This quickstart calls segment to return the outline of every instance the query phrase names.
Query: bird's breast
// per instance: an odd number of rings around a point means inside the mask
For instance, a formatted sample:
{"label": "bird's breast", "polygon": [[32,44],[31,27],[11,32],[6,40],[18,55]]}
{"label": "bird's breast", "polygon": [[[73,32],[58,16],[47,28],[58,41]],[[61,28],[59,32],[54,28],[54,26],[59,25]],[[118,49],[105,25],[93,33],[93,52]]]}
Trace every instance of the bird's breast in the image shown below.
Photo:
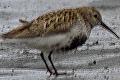
{"label": "bird's breast", "polygon": [[59,50],[63,51],[67,51],[77,48],[79,46],[80,46],[86,42],[87,38],[87,36],[83,35],[85,36],[77,36],[72,39],[69,40],[68,44],[63,46],[64,47],[59,48]]}

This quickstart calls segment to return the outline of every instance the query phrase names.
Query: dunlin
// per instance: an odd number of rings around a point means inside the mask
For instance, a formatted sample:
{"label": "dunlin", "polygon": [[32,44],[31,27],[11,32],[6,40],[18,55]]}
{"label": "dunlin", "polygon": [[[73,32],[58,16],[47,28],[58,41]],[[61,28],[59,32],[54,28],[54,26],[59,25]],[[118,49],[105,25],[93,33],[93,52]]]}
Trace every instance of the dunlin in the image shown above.
{"label": "dunlin", "polygon": [[[68,9],[64,9],[47,13],[43,15],[38,17],[38,18],[33,20],[30,22],[22,20],[19,21],[23,23],[23,25],[16,28],[9,32],[2,35],[2,38],[11,40],[14,39],[13,42],[18,42],[16,43],[22,42],[28,46],[28,47],[41,50],[41,57],[44,62],[46,67],[50,74],[51,75],[56,75],[65,74],[63,73],[58,73],[58,72],[53,63],[51,59],[51,56],[53,52],[57,52],[60,51],[62,52],[72,50],[78,47],[78,46],[82,46],[82,44],[84,44],[89,37],[92,29],[96,26],[99,25],[108,31],[112,33],[115,37],[119,38],[117,34],[111,30],[108,26],[103,23],[102,18],[100,12],[93,7],[79,7],[81,8]],[[54,70],[54,71],[51,70],[48,65],[44,57],[44,52],[49,52],[49,54],[48,58]]]}

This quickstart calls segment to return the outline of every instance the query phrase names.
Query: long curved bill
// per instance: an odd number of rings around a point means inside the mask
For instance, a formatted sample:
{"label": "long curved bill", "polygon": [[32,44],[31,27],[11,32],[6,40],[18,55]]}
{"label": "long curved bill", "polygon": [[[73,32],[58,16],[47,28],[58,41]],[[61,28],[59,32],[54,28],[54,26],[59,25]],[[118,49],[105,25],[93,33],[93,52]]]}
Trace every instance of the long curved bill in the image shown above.
{"label": "long curved bill", "polygon": [[112,33],[115,37],[119,39],[119,36],[113,31],[111,31],[113,30],[109,28],[105,23],[101,22],[100,24],[103,28]]}

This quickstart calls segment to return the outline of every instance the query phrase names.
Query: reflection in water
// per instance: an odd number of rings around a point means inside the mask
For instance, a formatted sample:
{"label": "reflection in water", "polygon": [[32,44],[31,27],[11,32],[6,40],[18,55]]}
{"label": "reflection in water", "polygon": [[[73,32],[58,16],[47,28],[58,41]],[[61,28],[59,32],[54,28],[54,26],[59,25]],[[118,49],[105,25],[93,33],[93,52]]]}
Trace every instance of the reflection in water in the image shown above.
{"label": "reflection in water", "polygon": [[45,79],[48,80],[85,80],[85,78],[81,78],[80,76],[76,77],[75,75],[70,75],[72,76],[64,76],[52,77]]}

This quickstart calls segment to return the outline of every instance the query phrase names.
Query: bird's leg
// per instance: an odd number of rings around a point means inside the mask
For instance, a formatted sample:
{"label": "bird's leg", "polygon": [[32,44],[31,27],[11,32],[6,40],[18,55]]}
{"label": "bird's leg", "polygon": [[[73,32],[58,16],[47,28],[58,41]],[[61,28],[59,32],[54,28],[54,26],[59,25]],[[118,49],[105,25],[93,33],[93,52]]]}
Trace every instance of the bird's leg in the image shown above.
{"label": "bird's leg", "polygon": [[53,73],[48,66],[48,65],[44,57],[44,55],[41,51],[41,54],[40,54],[43,61],[44,62],[47,69],[48,72],[49,70],[50,75],[50,77]]}
{"label": "bird's leg", "polygon": [[49,54],[48,58],[52,66],[55,71],[55,74],[59,73],[57,71],[57,70],[54,65],[52,61],[51,56],[53,52],[52,50]]}
{"label": "bird's leg", "polygon": [[54,65],[52,61],[51,56],[53,52],[54,51],[51,51],[48,57],[49,60],[55,72],[54,75],[57,75],[55,76],[60,75],[65,75],[67,73],[58,73],[57,70]]}

